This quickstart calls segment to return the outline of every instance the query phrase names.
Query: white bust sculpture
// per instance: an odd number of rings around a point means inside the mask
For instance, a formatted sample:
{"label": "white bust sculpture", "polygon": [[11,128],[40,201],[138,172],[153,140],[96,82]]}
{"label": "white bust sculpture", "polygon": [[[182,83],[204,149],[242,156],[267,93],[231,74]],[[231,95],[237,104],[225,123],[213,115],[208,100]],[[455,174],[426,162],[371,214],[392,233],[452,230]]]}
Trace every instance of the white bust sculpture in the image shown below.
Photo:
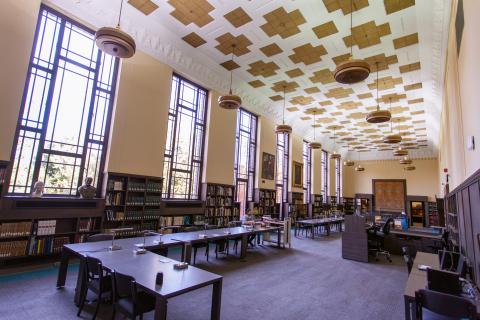
{"label": "white bust sculpture", "polygon": [[43,195],[45,186],[44,182],[40,181],[36,181],[34,185],[32,195],[31,193],[31,197],[37,198],[41,198]]}

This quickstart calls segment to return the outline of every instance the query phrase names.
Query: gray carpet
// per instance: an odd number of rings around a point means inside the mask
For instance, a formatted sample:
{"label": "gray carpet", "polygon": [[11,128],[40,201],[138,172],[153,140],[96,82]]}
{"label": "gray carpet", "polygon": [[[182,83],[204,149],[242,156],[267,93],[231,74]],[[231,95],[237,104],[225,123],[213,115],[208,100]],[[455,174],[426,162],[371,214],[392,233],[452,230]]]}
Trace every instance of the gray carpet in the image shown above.
{"label": "gray carpet", "polygon": [[[392,265],[383,259],[376,263],[365,264],[341,259],[341,238],[339,234],[334,234],[327,238],[312,239],[294,239],[292,249],[287,250],[274,248],[267,245],[249,250],[246,263],[232,256],[215,259],[213,253],[209,262],[204,261],[203,252],[199,252],[196,266],[224,276],[222,302],[222,319],[357,319],[404,319],[403,293],[407,277],[406,267],[401,257],[393,257]],[[57,268],[52,266],[33,271],[0,276],[0,319],[10,320],[25,319],[77,319],[73,296],[77,268],[73,265],[70,269],[65,289],[59,291],[55,288]],[[168,319],[208,319],[210,314],[211,286],[169,300]],[[99,319],[110,319],[110,305],[103,305],[101,309]],[[92,307],[87,305],[81,318],[90,319]],[[152,319],[154,314],[147,314],[144,319]],[[177,258],[179,253],[172,253],[171,258]]]}

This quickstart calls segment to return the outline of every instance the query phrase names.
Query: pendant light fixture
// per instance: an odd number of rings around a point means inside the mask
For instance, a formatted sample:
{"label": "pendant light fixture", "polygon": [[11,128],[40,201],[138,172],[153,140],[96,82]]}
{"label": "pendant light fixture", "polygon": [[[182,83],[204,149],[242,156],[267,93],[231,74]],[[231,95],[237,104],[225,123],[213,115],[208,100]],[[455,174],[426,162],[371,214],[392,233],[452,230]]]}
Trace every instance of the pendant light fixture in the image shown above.
{"label": "pendant light fixture", "polygon": [[350,167],[355,165],[355,162],[352,160],[345,160],[343,164],[345,165],[343,166],[348,166]]}
{"label": "pendant light fixture", "polygon": [[332,154],[330,156],[331,159],[340,159],[341,157],[341,155],[340,154],[336,152],[336,140],[335,127],[336,129],[335,125],[333,129],[334,131],[334,138],[333,136],[334,142],[334,150]]}
{"label": "pendant light fixture", "polygon": [[[358,164],[355,168],[355,171],[360,172],[366,171],[365,170],[365,169],[359,162]],[[357,151],[358,157],[358,161],[360,157],[360,156],[358,152]]]}
{"label": "pendant light fixture", "polygon": [[128,58],[132,57],[135,53],[136,49],[136,45],[134,40],[131,36],[124,32],[120,28],[120,23],[122,11],[123,4],[123,0],[121,0],[120,6],[120,10],[117,25],[115,28],[109,27],[103,27],[97,30],[94,37],[96,45],[99,49],[107,54],[120,58]]}
{"label": "pendant light fixture", "polygon": [[290,133],[292,132],[292,128],[290,125],[286,124],[285,123],[285,108],[286,100],[285,95],[286,85],[284,85],[283,88],[283,107],[282,120],[282,124],[277,125],[276,128],[275,132],[278,133]]}
{"label": "pendant light fixture", "polygon": [[404,165],[408,165],[412,164],[412,160],[407,156],[404,157],[400,160],[399,161],[400,164]]}
{"label": "pendant light fixture", "polygon": [[[221,108],[231,110],[235,110],[241,107],[242,101],[240,97],[236,95],[232,94],[233,71],[233,67],[230,71],[230,85],[229,94],[227,95],[223,95],[218,98],[218,103]],[[232,43],[232,50],[231,57],[232,63],[234,60],[234,52],[236,45]]]}
{"label": "pendant light fixture", "polygon": [[416,167],[412,165],[407,165],[409,166],[405,166],[404,169],[406,171],[412,171],[416,169]]}
{"label": "pendant light fixture", "polygon": [[393,152],[393,155],[396,156],[406,156],[408,155],[408,151],[404,149],[403,150],[401,146],[399,146],[397,150],[396,148]]}
{"label": "pendant light fixture", "polygon": [[311,149],[321,149],[322,147],[321,143],[317,142],[316,141],[316,134],[315,136],[316,128],[316,124],[315,119],[316,113],[316,109],[314,109],[313,112],[313,126],[314,134],[313,141],[309,143],[310,150]]}
{"label": "pendant light fixture", "polygon": [[[392,125],[393,127],[393,119],[391,119],[390,122],[390,134],[384,137],[383,142],[389,144],[393,144],[400,143],[402,140],[402,138],[400,134],[395,134],[394,135]],[[391,97],[390,99],[390,114],[391,112]]]}
{"label": "pendant light fixture", "polygon": [[353,37],[353,0],[350,1],[351,6],[350,19],[350,36],[351,38],[350,55],[349,59],[343,62],[339,63],[335,69],[334,73],[334,77],[337,82],[344,84],[352,84],[360,82],[364,80],[369,76],[370,72],[370,65],[366,61],[358,59],[353,59],[353,48],[354,44]]}
{"label": "pendant light fixture", "polygon": [[376,96],[377,106],[376,110],[373,111],[368,114],[366,118],[366,121],[370,123],[381,123],[386,122],[391,120],[391,115],[390,111],[386,110],[380,110],[379,104],[378,93],[378,62],[376,62],[376,70],[377,68],[376,77]]}

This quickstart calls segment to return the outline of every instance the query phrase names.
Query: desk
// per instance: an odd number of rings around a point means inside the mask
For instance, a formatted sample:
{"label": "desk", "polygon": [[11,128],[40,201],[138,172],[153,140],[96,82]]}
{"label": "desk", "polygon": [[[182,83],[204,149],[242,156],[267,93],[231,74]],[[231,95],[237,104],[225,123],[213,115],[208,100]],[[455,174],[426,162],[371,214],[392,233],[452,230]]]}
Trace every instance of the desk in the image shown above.
{"label": "desk", "polygon": [[[311,229],[311,236],[312,240],[314,237],[314,233],[315,227],[321,226],[325,226],[327,235],[328,237],[330,233],[330,225],[333,224],[339,224],[340,226],[340,232],[342,232],[342,224],[345,218],[341,217],[336,217],[338,218],[330,218],[312,219],[300,220],[296,221],[296,226],[304,225],[305,226],[309,226]],[[295,228],[295,236],[297,236],[297,232],[298,228]]]}
{"label": "desk", "polygon": [[423,238],[437,241],[441,241],[442,239],[442,234],[435,233],[426,231],[425,232],[417,230],[410,230],[412,229],[402,230],[392,229],[391,228],[390,233],[394,235],[404,237],[419,238]]}
{"label": "desk", "polygon": [[[426,271],[422,271],[418,269],[418,265],[425,265],[429,266],[434,269],[440,269],[440,265],[438,255],[429,253],[421,252],[417,252],[417,256],[414,260],[412,269],[407,281],[404,293],[405,313],[405,319],[409,320],[415,317],[415,292],[418,290],[427,288],[427,275]],[[479,313],[480,309],[479,305],[480,301],[474,301],[477,305],[477,313]]]}

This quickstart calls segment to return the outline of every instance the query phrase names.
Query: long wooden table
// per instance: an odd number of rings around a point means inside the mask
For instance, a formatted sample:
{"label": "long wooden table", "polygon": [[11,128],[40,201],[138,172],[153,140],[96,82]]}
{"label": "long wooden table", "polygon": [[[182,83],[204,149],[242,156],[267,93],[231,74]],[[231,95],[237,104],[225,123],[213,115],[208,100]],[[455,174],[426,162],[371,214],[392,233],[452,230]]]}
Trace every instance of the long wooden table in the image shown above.
{"label": "long wooden table", "polygon": [[[427,288],[427,272],[418,269],[418,265],[425,265],[431,268],[436,269],[440,269],[440,264],[439,259],[437,254],[434,254],[422,252],[417,252],[416,258],[414,260],[411,272],[408,278],[404,293],[405,313],[405,319],[409,320],[415,318],[415,292],[419,290]],[[480,310],[479,301],[474,301],[477,305],[477,313],[480,314]]]}
{"label": "long wooden table", "polygon": [[[302,226],[307,226],[311,228],[311,237],[313,240],[315,233],[315,227],[322,226],[324,226],[326,229],[327,236],[331,235],[330,234],[330,226],[333,224],[338,224],[340,227],[340,232],[342,232],[342,223],[344,222],[344,218],[342,217],[334,217],[330,218],[310,219],[300,220],[296,221],[296,226],[299,226],[304,225]],[[297,236],[298,228],[296,227],[295,230],[295,236]]]}

